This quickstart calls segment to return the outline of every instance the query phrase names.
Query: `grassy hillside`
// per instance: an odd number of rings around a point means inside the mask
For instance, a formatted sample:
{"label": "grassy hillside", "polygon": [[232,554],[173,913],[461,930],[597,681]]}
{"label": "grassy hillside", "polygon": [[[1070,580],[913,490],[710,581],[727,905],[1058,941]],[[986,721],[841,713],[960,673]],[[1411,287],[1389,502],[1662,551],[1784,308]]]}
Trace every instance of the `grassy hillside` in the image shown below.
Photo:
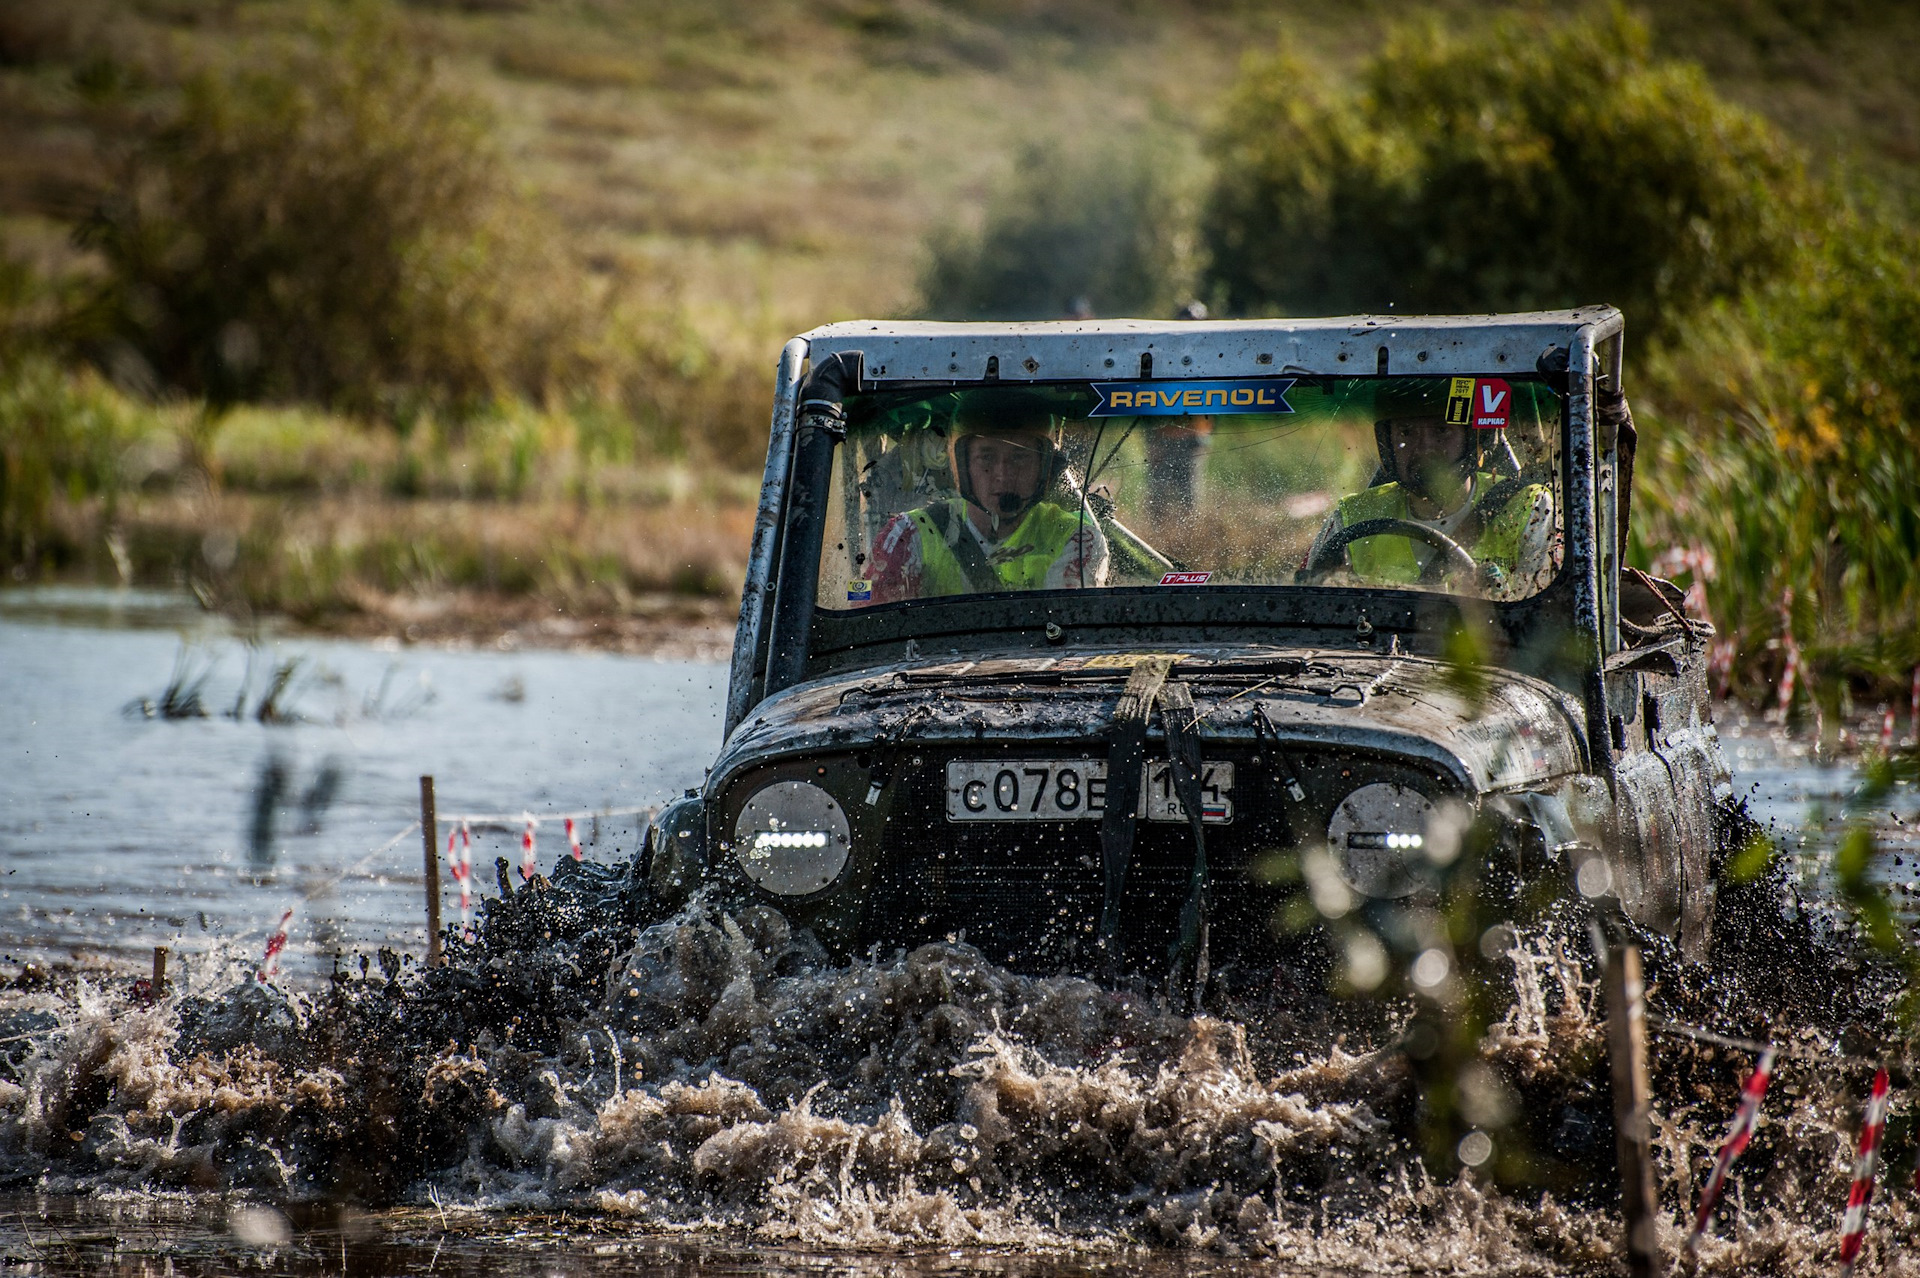
{"label": "grassy hillside", "polygon": [[[728,357],[769,361],[780,336],[827,320],[913,310],[926,233],[949,219],[965,219],[1024,144],[1061,137],[1090,148],[1149,126],[1191,134],[1204,126],[1244,52],[1285,35],[1305,56],[1335,69],[1353,66],[1410,7],[1376,2],[1330,7],[1296,0],[1106,4],[1086,0],[555,0],[448,0],[406,6],[405,24],[421,51],[494,104],[515,171],[571,250],[601,271],[632,266]],[[0,7],[0,234],[47,270],[74,266],[66,234],[101,173],[70,83],[75,69],[103,51],[163,48],[171,59],[246,59],[250,47],[299,29],[310,10],[300,3],[6,0]],[[1920,9],[1847,0],[1676,0],[1648,9],[1662,53],[1701,60],[1725,94],[1766,114],[1821,156],[1905,177],[1920,158],[1920,87],[1902,53],[1920,46]],[[1437,3],[1426,8],[1451,26],[1515,5]]]}

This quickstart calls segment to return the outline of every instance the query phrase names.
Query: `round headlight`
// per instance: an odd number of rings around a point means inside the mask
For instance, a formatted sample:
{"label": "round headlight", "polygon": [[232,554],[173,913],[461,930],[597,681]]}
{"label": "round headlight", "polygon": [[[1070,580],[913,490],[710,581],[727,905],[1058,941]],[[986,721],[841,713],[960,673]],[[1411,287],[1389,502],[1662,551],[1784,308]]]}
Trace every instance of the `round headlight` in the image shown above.
{"label": "round headlight", "polygon": [[1328,845],[1343,878],[1352,889],[1372,898],[1393,899],[1411,895],[1427,882],[1423,869],[1433,859],[1427,844],[1432,835],[1434,804],[1417,790],[1390,783],[1370,783],[1356,788],[1336,806],[1328,826]]}
{"label": "round headlight", "polygon": [[826,790],[805,781],[782,781],[761,789],[750,798],[735,821],[734,852],[743,870],[757,886],[781,896],[801,896],[820,891],[832,883],[845,867],[850,853],[850,827],[844,810]]}

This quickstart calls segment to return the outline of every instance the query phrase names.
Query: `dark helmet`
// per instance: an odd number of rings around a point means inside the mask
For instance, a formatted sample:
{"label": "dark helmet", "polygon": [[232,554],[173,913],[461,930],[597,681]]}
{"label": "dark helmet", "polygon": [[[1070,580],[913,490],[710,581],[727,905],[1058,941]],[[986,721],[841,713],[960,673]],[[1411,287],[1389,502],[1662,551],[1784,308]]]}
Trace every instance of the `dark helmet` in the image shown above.
{"label": "dark helmet", "polygon": [[[1374,431],[1380,464],[1372,485],[1400,481],[1391,444],[1389,425],[1392,421],[1414,419],[1445,419],[1450,381],[1444,378],[1403,378],[1388,378],[1377,385],[1374,397]],[[1458,462],[1464,468],[1472,468],[1478,463],[1478,444],[1474,437],[1475,432],[1469,427],[1465,433],[1465,442]]]}
{"label": "dark helmet", "polygon": [[1059,479],[1067,463],[1060,445],[1059,420],[1050,403],[1025,391],[973,390],[962,395],[947,433],[949,458],[957,490],[970,504],[990,509],[975,493],[968,464],[973,441],[983,437],[1013,440],[1030,439],[1041,460],[1040,473],[1033,492],[1024,495],[1017,510],[993,510],[997,517],[1014,517],[1026,514]]}

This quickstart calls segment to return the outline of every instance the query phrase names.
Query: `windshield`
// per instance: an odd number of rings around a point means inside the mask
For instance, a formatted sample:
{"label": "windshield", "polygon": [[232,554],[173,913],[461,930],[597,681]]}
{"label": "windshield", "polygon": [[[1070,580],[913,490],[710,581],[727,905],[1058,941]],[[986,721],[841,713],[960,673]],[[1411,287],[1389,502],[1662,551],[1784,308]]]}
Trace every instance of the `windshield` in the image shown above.
{"label": "windshield", "polygon": [[847,400],[848,433],[834,466],[818,598],[821,608],[844,611],[934,597],[1061,589],[1296,585],[1431,590],[1501,600],[1521,599],[1549,585],[1562,560],[1558,451],[1561,402],[1545,385],[1518,378],[1275,378],[1164,380],[873,391]]}

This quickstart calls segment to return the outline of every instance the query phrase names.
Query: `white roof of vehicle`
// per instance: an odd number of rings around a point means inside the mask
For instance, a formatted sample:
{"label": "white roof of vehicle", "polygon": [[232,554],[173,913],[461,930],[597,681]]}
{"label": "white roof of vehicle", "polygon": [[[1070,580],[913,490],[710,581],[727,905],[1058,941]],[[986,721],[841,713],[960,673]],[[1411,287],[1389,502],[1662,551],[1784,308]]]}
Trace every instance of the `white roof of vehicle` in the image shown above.
{"label": "white roof of vehicle", "polygon": [[[968,323],[933,321],[851,321],[823,326],[804,334],[812,360],[843,351],[861,351],[868,382],[978,380],[992,375],[1003,381],[1186,379],[1294,374],[1362,376],[1386,372],[1405,375],[1532,374],[1541,355],[1552,347],[1570,347],[1581,329],[1590,329],[1597,344],[1622,330],[1622,316],[1610,305],[1561,311],[1457,316],[1357,316],[1332,318],[1183,321],[1129,319],[1008,323]],[[1150,372],[1143,371],[1143,356],[1151,356]]]}

